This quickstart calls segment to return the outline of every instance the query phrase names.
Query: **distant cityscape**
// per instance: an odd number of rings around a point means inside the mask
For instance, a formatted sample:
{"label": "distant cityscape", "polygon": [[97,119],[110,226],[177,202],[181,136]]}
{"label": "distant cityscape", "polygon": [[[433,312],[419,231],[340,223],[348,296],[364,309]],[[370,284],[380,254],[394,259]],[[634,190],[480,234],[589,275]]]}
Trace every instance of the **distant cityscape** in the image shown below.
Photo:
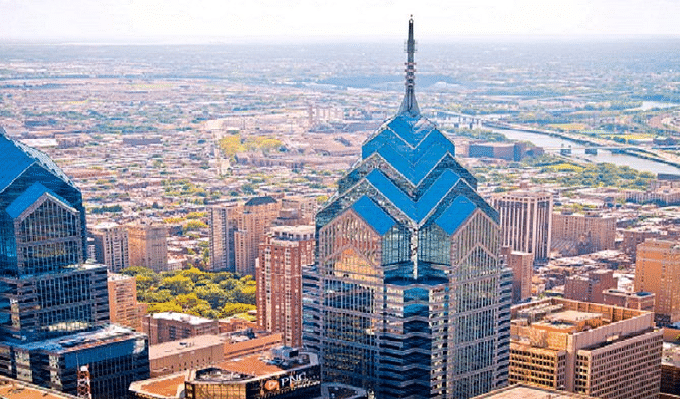
{"label": "distant cityscape", "polygon": [[680,69],[680,40],[645,38],[628,41],[421,43],[417,53],[412,19],[405,45],[213,45],[191,46],[0,45],[0,391],[1,397],[108,398],[273,398],[545,398],[668,399],[680,396]]}

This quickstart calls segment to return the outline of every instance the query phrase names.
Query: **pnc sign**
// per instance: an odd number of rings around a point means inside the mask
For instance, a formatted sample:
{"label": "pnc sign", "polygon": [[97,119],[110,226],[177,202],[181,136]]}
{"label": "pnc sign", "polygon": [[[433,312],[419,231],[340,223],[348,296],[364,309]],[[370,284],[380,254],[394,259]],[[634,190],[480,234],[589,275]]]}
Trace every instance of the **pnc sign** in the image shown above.
{"label": "pnc sign", "polygon": [[297,373],[293,373],[280,376],[277,378],[264,381],[263,387],[265,391],[269,392],[276,391],[287,388],[293,389],[298,384],[303,381],[307,381],[307,373],[304,371]]}

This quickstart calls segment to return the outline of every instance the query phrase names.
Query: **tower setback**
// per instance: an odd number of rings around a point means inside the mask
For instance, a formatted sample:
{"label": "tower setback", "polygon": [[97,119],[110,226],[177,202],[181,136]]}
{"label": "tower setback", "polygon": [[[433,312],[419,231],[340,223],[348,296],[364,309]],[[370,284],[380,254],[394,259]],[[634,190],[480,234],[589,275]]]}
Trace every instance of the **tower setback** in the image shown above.
{"label": "tower setback", "polygon": [[470,398],[507,384],[511,277],[499,260],[499,214],[478,195],[476,179],[456,161],[454,144],[420,113],[414,95],[415,77],[413,22],[411,18],[407,43],[406,86],[404,99],[397,115],[389,119],[363,144],[361,160],[338,183],[338,191],[316,216],[317,260],[314,266],[306,269],[303,283],[305,292],[303,337],[306,347],[318,351],[324,380],[363,386],[379,398]]}

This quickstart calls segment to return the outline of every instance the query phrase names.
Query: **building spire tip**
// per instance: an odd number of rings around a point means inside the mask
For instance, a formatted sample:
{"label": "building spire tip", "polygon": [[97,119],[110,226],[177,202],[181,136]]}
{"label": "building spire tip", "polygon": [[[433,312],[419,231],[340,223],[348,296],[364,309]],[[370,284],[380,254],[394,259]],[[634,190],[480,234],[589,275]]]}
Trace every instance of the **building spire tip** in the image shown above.
{"label": "building spire tip", "polygon": [[413,115],[418,115],[420,112],[415,97],[414,89],[415,83],[415,67],[414,54],[416,51],[416,43],[414,39],[413,26],[413,15],[411,14],[409,21],[408,39],[406,45],[407,58],[406,67],[406,83],[405,81],[406,91],[405,96],[400,108],[400,113],[407,112]]}

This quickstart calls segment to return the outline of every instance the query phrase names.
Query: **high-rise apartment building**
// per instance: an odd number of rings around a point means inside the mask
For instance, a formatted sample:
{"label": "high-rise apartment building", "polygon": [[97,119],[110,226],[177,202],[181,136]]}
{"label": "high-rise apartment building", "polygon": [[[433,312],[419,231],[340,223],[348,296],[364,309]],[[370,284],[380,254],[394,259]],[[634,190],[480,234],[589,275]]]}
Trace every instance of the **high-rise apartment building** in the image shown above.
{"label": "high-rise apartment building", "polygon": [[510,246],[513,250],[534,254],[534,262],[544,263],[549,259],[551,244],[551,231],[553,200],[551,193],[544,193],[524,191],[502,193],[492,198],[492,205],[499,211],[502,236],[501,246]]}
{"label": "high-rise apartment building", "polygon": [[128,239],[128,234],[126,228],[115,223],[102,223],[92,228],[91,235],[94,239],[95,254],[96,262],[105,264],[110,272],[115,273],[129,266]]}
{"label": "high-rise apartment building", "polygon": [[661,372],[662,331],[654,328],[653,313],[604,305],[551,298],[546,300],[514,306],[512,310],[512,319],[510,353],[510,384],[519,383],[564,390],[599,398],[622,399],[653,399],[658,397]]}
{"label": "high-rise apartment building", "polygon": [[511,276],[501,270],[498,213],[478,195],[476,179],[455,160],[454,144],[420,113],[414,94],[415,75],[413,25],[411,19],[407,44],[406,93],[398,114],[388,120],[363,144],[361,160],[338,183],[338,191],[316,216],[317,240],[317,263],[305,271],[304,326],[303,337],[306,346],[318,352],[324,379],[367,388],[377,399],[420,398],[469,398],[507,384],[508,331]]}
{"label": "high-rise apartment building", "polygon": [[210,224],[209,251],[210,261],[209,266],[209,270],[213,272],[223,271],[232,272],[236,272],[235,247],[235,233],[238,227],[238,221],[244,209],[236,203],[214,205],[209,208]]}
{"label": "high-rise apartment building", "polygon": [[552,246],[564,255],[574,255],[585,254],[615,248],[616,226],[617,219],[614,217],[605,217],[597,215],[569,214],[555,213],[552,216]]}
{"label": "high-rise apartment building", "polygon": [[238,221],[238,230],[234,234],[235,252],[236,272],[241,275],[255,275],[255,262],[258,257],[259,245],[264,239],[265,234],[271,226],[274,219],[278,217],[281,207],[281,203],[268,196],[252,198],[245,203],[241,214]]}
{"label": "high-rise apartment building", "polygon": [[655,311],[658,323],[671,323],[680,321],[680,242],[657,239],[648,239],[637,246],[634,286],[635,291],[650,292],[656,295]]}
{"label": "high-rise apartment building", "polygon": [[108,292],[110,308],[110,322],[129,327],[137,331],[142,331],[142,319],[146,312],[148,304],[137,302],[136,277],[120,274],[109,273],[108,278]]}
{"label": "high-rise apartment building", "polygon": [[315,230],[314,226],[278,226],[272,228],[271,233],[265,237],[265,242],[260,244],[259,261],[256,266],[258,325],[261,329],[272,332],[281,332],[284,344],[291,347],[302,347],[302,268],[314,264]]}
{"label": "high-rise apartment building", "polygon": [[81,193],[59,167],[44,154],[6,137],[0,128],[0,156],[4,165],[0,178],[0,373],[27,382],[74,394],[78,393],[78,376],[84,367],[89,370],[90,384],[87,389],[94,399],[124,398],[131,380],[148,378],[149,371],[147,338],[118,326],[105,327],[109,320],[109,305],[107,291],[107,271],[104,265],[84,263],[87,236]]}
{"label": "high-rise apartment building", "polygon": [[512,303],[518,303],[531,298],[532,292],[533,262],[533,254],[516,251],[512,251],[510,247],[502,247],[501,252],[507,265],[512,271]]}
{"label": "high-rise apartment building", "polygon": [[168,263],[167,240],[168,230],[167,226],[162,224],[141,222],[127,226],[128,234],[129,254],[130,266],[142,266],[151,269],[155,272],[167,271]]}

